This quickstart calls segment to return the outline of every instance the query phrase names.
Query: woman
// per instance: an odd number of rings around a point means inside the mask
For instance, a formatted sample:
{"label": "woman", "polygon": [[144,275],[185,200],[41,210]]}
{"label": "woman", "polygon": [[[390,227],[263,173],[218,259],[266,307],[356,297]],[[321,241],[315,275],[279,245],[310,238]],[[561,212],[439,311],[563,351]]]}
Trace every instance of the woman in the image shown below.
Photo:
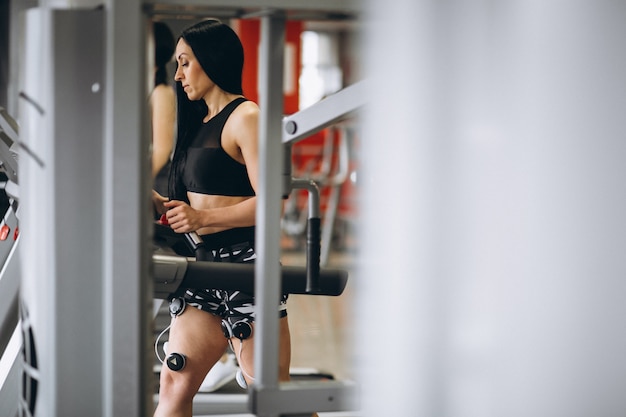
{"label": "woman", "polygon": [[[216,20],[207,20],[185,29],[178,40],[175,56],[178,66],[175,76],[178,100],[178,137],[169,180],[169,200],[154,192],[154,199],[158,210],[166,215],[169,225],[178,233],[197,231],[218,262],[254,262],[256,195],[258,175],[258,124],[259,110],[256,104],[242,96],[243,49],[240,40],[230,27]],[[184,297],[187,308],[172,321],[167,353],[176,352],[185,356],[185,367],[177,372],[165,366],[161,372],[159,402],[155,416],[191,416],[193,398],[207,373],[218,360],[230,342],[247,383],[253,382],[254,300],[252,296],[236,291],[189,289]],[[280,318],[279,380],[289,380],[290,340],[286,309],[287,296],[283,296],[278,307]],[[227,336],[229,329],[242,338]]]}

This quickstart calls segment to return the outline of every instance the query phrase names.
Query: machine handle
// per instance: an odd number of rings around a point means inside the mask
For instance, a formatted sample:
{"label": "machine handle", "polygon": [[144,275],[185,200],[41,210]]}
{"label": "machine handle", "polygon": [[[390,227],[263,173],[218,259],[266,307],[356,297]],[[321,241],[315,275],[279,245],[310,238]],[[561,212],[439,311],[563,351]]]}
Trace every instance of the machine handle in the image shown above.
{"label": "machine handle", "polygon": [[207,250],[201,237],[195,232],[184,233],[185,240],[188,245],[194,252],[198,261],[209,261],[211,260],[208,254],[209,254]]}
{"label": "machine handle", "polygon": [[321,242],[321,218],[308,218],[307,239],[307,253],[306,276],[306,293],[316,293],[320,292],[320,264]]}

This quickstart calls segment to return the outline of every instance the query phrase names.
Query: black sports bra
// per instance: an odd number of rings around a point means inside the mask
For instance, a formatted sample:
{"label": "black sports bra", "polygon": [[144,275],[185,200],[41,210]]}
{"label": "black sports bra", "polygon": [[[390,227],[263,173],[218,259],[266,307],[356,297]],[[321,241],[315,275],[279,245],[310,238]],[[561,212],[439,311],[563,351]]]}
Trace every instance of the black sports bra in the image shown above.
{"label": "black sports bra", "polygon": [[183,176],[183,181],[187,191],[212,195],[235,196],[255,196],[254,191],[250,183],[246,167],[227,154],[223,148],[221,142],[222,131],[228,118],[238,105],[248,100],[246,98],[240,97],[227,104],[222,111],[201,126],[187,152]]}

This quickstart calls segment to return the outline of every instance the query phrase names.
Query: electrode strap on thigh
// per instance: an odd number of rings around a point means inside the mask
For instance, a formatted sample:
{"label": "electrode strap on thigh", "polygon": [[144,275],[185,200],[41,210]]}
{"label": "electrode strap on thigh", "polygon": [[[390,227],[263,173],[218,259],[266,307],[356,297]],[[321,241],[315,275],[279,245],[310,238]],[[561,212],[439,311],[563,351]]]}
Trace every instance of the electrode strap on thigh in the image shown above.
{"label": "electrode strap on thigh", "polygon": [[185,355],[178,353],[172,353],[168,355],[166,359],[166,363],[169,369],[173,371],[178,371],[182,370],[185,366],[186,362],[186,358]]}
{"label": "electrode strap on thigh", "polygon": [[224,318],[221,322],[221,326],[225,337],[228,339],[235,337],[242,341],[251,337],[252,333],[252,326],[247,319],[240,320],[235,322],[236,323],[231,324]]}
{"label": "electrode strap on thigh", "polygon": [[[160,333],[155,342],[155,352],[157,357],[162,364],[165,363],[171,371],[180,371],[185,367],[186,361],[186,356],[183,354],[174,352],[169,354],[167,354],[165,360],[162,360],[158,352],[158,343],[163,334],[171,328],[171,324]],[[170,299],[169,308],[170,316],[174,319],[184,312],[186,305],[185,299],[181,297]]]}
{"label": "electrode strap on thigh", "polygon": [[184,312],[186,305],[185,299],[182,297],[177,297],[170,300],[169,307],[170,317],[174,318],[180,315]]}

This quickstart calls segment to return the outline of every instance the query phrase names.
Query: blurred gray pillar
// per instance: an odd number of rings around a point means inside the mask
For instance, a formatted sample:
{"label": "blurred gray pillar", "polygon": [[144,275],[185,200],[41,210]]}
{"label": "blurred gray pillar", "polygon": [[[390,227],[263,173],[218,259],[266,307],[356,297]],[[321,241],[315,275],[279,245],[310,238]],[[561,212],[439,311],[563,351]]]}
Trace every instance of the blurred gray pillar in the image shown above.
{"label": "blurred gray pillar", "polygon": [[7,108],[7,91],[9,79],[9,11],[10,9],[9,0],[0,0],[0,107]]}
{"label": "blurred gray pillar", "polygon": [[106,5],[106,53],[104,177],[104,284],[104,359],[105,371],[104,416],[151,416],[154,408],[152,394],[156,381],[152,369],[154,359],[152,347],[152,314],[153,292],[150,270],[152,261],[150,239],[152,232],[149,155],[149,122],[146,103],[151,79],[146,71],[149,53],[146,42],[150,27],[139,0],[107,0]]}
{"label": "blurred gray pillar", "polygon": [[611,1],[400,1],[388,2],[368,1],[365,68],[373,85],[371,103],[364,118],[361,170],[361,249],[356,277],[358,322],[357,363],[363,385],[364,416],[394,415],[399,416],[527,417],[625,416],[626,353],[626,256],[625,116],[626,112],[626,3]]}
{"label": "blurred gray pillar", "polygon": [[149,79],[146,75],[147,50],[145,43],[148,25],[138,0],[111,0],[103,10],[97,8],[65,10],[58,4],[35,8],[26,13],[24,60],[24,87],[20,94],[21,117],[20,180],[21,239],[20,258],[23,272],[21,281],[22,325],[25,340],[22,414],[38,416],[146,416],[152,414],[154,385],[151,320],[152,286],[149,277],[151,254],[149,239],[151,231],[148,146],[146,104]]}
{"label": "blurred gray pillar", "polygon": [[23,336],[20,416],[55,417],[91,415],[102,415],[103,303],[102,299],[103,279],[102,244],[99,237],[102,231],[101,219],[103,212],[102,133],[104,44],[102,38],[104,14],[97,10],[68,10],[39,7],[27,11],[24,17],[23,80],[20,96],[19,198],[21,327]]}

